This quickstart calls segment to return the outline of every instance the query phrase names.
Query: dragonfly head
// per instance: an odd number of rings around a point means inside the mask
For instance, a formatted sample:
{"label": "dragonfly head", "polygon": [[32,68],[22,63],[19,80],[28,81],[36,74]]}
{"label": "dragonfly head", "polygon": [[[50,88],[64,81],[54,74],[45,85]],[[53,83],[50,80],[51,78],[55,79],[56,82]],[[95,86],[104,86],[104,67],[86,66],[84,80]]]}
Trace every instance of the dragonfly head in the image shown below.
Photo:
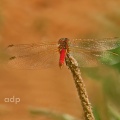
{"label": "dragonfly head", "polygon": [[60,38],[58,42],[59,48],[60,49],[68,49],[69,43],[69,39],[67,38],[61,38],[61,40]]}

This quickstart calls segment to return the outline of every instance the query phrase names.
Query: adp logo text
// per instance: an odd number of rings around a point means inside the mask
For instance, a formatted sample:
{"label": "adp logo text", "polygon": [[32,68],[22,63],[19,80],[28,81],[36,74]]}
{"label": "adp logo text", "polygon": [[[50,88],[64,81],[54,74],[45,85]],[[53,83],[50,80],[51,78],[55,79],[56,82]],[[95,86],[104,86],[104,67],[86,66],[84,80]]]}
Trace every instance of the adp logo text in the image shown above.
{"label": "adp logo text", "polygon": [[15,96],[8,98],[4,98],[4,102],[9,103],[9,102],[17,104],[20,102],[20,98],[15,98]]}

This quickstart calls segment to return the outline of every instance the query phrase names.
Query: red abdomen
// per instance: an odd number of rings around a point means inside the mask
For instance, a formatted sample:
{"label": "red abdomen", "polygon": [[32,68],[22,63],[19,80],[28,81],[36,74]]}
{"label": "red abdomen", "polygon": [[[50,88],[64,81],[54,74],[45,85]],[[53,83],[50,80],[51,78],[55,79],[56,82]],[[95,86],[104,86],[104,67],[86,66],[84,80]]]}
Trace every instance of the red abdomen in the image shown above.
{"label": "red abdomen", "polygon": [[61,67],[64,63],[66,55],[66,49],[62,49],[60,52],[60,53],[59,66]]}

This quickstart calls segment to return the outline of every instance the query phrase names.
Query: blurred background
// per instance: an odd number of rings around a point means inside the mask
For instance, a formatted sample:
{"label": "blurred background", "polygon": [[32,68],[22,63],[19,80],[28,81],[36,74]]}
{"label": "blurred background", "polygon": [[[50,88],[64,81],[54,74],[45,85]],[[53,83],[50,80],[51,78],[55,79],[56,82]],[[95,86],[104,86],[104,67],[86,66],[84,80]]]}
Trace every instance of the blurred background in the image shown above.
{"label": "blurred background", "polygon": [[[71,39],[76,38],[99,38],[120,37],[120,1],[116,0],[101,0],[103,1],[95,0],[89,0],[85,1],[81,0],[59,0],[61,1],[53,0],[0,0],[0,62],[3,63],[5,59],[4,50],[9,44],[24,44],[46,42],[57,42],[59,38],[63,37],[67,37]],[[71,73],[65,66],[60,70],[58,66],[54,68],[39,70],[17,70],[3,67],[1,63],[0,66],[0,92],[1,90],[0,99],[0,120],[48,120],[53,119],[58,120],[72,120],[72,117],[80,119],[84,118],[83,117],[83,111],[77,93]],[[106,66],[95,68],[82,68],[81,70],[82,74],[93,110],[96,120],[120,120],[120,64],[118,63],[111,66]],[[7,98],[13,98],[20,98],[20,102],[16,105],[14,100],[14,102],[5,102],[4,99]],[[70,116],[65,118],[62,116],[66,114]],[[118,54],[120,50],[119,48],[115,50]]]}

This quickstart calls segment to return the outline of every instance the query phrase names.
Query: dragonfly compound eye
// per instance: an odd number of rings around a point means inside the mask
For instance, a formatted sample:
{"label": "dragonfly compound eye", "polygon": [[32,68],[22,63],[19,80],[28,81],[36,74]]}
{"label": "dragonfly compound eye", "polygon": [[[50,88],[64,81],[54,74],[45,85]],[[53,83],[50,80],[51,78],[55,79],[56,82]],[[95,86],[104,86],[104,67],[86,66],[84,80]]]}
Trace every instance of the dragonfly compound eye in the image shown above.
{"label": "dragonfly compound eye", "polygon": [[60,40],[59,38],[58,44],[63,44],[68,42],[70,40],[67,38],[61,38]]}

